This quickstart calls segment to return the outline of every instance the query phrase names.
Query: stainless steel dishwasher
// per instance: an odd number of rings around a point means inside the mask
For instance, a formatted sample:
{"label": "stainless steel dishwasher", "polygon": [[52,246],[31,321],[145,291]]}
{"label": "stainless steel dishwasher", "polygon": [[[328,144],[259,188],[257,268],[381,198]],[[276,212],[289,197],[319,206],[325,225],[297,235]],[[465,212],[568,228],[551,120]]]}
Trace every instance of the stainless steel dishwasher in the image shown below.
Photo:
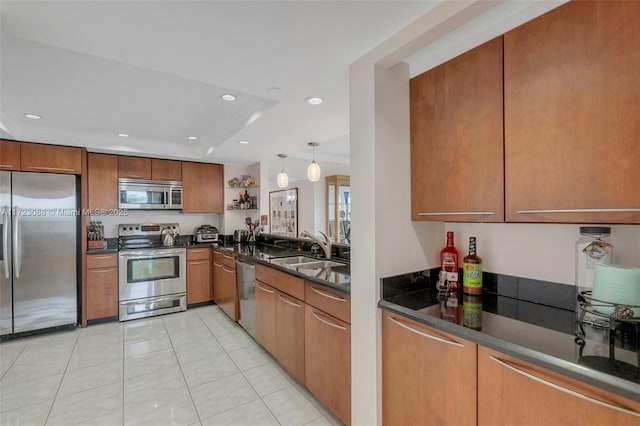
{"label": "stainless steel dishwasher", "polygon": [[255,264],[245,261],[241,261],[236,259],[237,273],[237,281],[239,304],[240,309],[238,322],[251,336],[255,338],[256,321],[255,306]]}

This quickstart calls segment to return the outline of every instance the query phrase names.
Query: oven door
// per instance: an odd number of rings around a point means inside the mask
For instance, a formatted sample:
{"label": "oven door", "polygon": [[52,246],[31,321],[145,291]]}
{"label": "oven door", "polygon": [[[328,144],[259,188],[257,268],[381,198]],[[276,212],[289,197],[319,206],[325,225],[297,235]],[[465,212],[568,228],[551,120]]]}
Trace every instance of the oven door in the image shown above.
{"label": "oven door", "polygon": [[178,249],[156,249],[129,251],[119,252],[119,302],[181,293],[186,293],[186,249],[180,248]]}

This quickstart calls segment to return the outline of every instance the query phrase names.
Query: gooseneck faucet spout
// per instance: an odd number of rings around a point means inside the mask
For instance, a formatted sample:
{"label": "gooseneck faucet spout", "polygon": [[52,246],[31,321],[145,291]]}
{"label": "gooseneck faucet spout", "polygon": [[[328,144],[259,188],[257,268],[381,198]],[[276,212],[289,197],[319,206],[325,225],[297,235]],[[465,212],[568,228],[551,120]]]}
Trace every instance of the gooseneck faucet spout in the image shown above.
{"label": "gooseneck faucet spout", "polygon": [[325,241],[322,241],[316,237],[305,230],[299,235],[304,238],[308,238],[314,241],[319,244],[322,249],[324,253],[324,257],[327,259],[331,259],[331,247],[332,245],[328,237],[324,233],[320,232],[320,234],[324,237]]}

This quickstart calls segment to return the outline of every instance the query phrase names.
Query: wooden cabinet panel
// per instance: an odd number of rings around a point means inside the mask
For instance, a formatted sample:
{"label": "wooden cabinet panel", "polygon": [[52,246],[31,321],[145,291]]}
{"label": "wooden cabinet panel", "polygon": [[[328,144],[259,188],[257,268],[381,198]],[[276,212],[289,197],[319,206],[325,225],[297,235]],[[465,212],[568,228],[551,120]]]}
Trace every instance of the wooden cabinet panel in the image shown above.
{"label": "wooden cabinet panel", "polygon": [[11,141],[4,140],[0,140],[0,170],[20,170],[20,143]]}
{"label": "wooden cabinet panel", "polygon": [[182,177],[182,161],[173,160],[151,159],[151,180],[176,181],[181,181]]}
{"label": "wooden cabinet panel", "polygon": [[225,288],[225,282],[224,284],[225,277],[223,269],[223,264],[214,257],[212,264],[212,298],[214,302],[218,305],[224,300],[225,296],[224,292]]}
{"label": "wooden cabinet panel", "polygon": [[202,213],[224,213],[223,188],[223,166],[218,164],[182,162],[183,202],[183,212]]}
{"label": "wooden cabinet panel", "polygon": [[103,209],[118,209],[118,157],[114,155],[88,153],[87,157],[88,205],[90,210]]}
{"label": "wooden cabinet panel", "polygon": [[205,248],[199,249],[187,249],[187,303],[190,304],[208,302],[212,300],[211,287],[211,278],[210,249]]}
{"label": "wooden cabinet panel", "polygon": [[152,180],[151,165],[151,159],[149,158],[125,156],[118,156],[118,177],[121,178],[141,179]]}
{"label": "wooden cabinet panel", "polygon": [[503,98],[502,37],[498,37],[410,80],[411,163],[412,220],[438,220],[472,222],[500,222],[504,220],[503,133]]}
{"label": "wooden cabinet panel", "polygon": [[281,366],[301,383],[305,384],[305,327],[304,323],[305,319],[305,303],[289,296],[281,292],[278,292],[276,302],[276,357]]}
{"label": "wooden cabinet panel", "polygon": [[481,346],[478,349],[478,426],[484,426],[544,424],[549,425],[585,424],[592,425],[638,425],[638,417],[603,405],[599,402],[640,413],[640,403],[632,401],[563,376]]}
{"label": "wooden cabinet panel", "polygon": [[236,280],[236,271],[222,264],[223,279],[222,282],[224,287],[223,292],[223,297],[219,304],[217,303],[220,307],[232,320],[236,321],[238,320],[239,304],[238,294]]}
{"label": "wooden cabinet panel", "polygon": [[266,266],[260,265],[256,265],[256,279],[257,279],[275,288],[300,300],[305,300],[305,289],[303,280],[288,274]]}
{"label": "wooden cabinet panel", "polygon": [[640,132],[640,80],[637,73],[640,68],[640,41],[636,29],[640,27],[640,2],[578,1],[565,4],[505,34],[504,39],[505,151],[506,221],[521,222],[615,223],[640,223],[640,211],[589,213],[572,212],[554,213],[543,210],[617,209],[640,209],[640,200],[638,196],[640,147],[638,136]]}
{"label": "wooden cabinet panel", "polygon": [[307,282],[305,289],[305,302],[326,313],[347,323],[350,323],[350,296],[330,290],[323,286]]}
{"label": "wooden cabinet panel", "polygon": [[305,386],[337,417],[346,424],[351,424],[351,332],[349,324],[332,317],[310,305],[306,305],[305,312]]}
{"label": "wooden cabinet panel", "polygon": [[[470,342],[387,312],[382,311],[382,398],[383,422],[384,426],[403,425],[450,425],[455,426],[476,425],[477,363],[477,345]],[[510,424],[523,424],[521,421]],[[503,409],[497,409],[497,415]]]}
{"label": "wooden cabinet panel", "polygon": [[276,302],[277,294],[276,290],[262,282],[256,281],[255,295],[256,323],[256,341],[265,349],[275,357],[276,355]]}
{"label": "wooden cabinet panel", "polygon": [[76,174],[80,175],[82,172],[82,148],[29,143],[21,143],[21,170],[25,171],[67,174]]}
{"label": "wooden cabinet panel", "polygon": [[109,254],[87,255],[87,283],[86,287],[87,295],[85,307],[87,320],[91,320],[118,316],[118,277],[117,254]]}

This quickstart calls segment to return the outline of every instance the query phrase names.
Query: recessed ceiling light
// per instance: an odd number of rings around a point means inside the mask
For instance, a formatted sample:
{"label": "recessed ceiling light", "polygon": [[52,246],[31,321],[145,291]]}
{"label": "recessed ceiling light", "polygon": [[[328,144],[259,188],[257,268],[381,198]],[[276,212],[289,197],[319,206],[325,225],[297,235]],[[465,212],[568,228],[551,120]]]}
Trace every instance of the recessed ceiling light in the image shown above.
{"label": "recessed ceiling light", "polygon": [[221,95],[221,98],[226,101],[232,101],[236,100],[236,96],[231,94],[225,94]]}
{"label": "recessed ceiling light", "polygon": [[120,137],[126,138],[130,136],[129,135],[124,133],[118,133],[117,135]]}
{"label": "recessed ceiling light", "polygon": [[243,145],[249,144],[249,141],[245,140],[241,140],[240,139],[239,144],[245,144]]}
{"label": "recessed ceiling light", "polygon": [[28,113],[26,113],[24,114],[26,118],[32,119],[36,120],[41,119],[41,116],[34,114]]}
{"label": "recessed ceiling light", "polygon": [[198,139],[198,137],[194,136],[188,136],[188,139],[194,141]]}
{"label": "recessed ceiling light", "polygon": [[323,103],[323,99],[319,97],[310,97],[306,99],[306,102],[311,105],[319,105]]}

